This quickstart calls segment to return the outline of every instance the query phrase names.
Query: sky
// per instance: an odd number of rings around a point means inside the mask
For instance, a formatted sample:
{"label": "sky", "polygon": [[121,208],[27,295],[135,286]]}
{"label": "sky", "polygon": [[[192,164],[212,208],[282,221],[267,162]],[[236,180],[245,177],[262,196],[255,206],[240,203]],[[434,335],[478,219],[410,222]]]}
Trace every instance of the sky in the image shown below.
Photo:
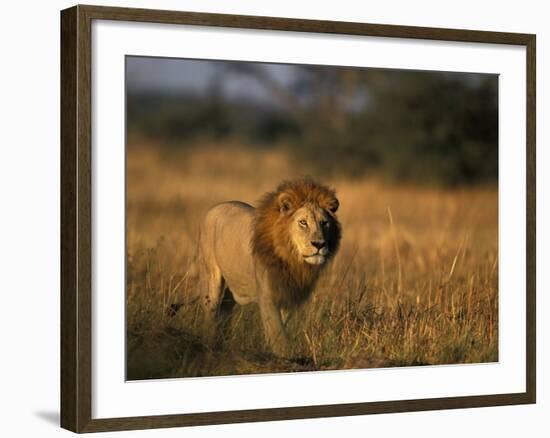
{"label": "sky", "polygon": [[[222,88],[222,93],[227,97],[249,98],[268,101],[272,99],[269,92],[257,80],[250,76],[231,72],[228,67],[235,62],[227,61],[220,61],[168,58],[142,57],[128,56],[126,62],[127,91],[134,92],[153,91],[151,92],[186,93],[193,92],[199,94],[206,92],[212,85],[218,75],[223,75],[223,80],[218,82]],[[267,70],[271,78],[283,85],[289,85],[293,77],[294,66],[283,64],[261,64],[261,68]]]}
{"label": "sky", "polygon": [[[291,86],[295,81],[300,67],[292,64],[258,63],[248,63],[240,61],[206,60],[155,57],[126,56],[126,81],[128,93],[140,93],[145,92],[175,94],[195,94],[200,96],[212,91],[214,85],[219,86],[218,90],[223,97],[229,100],[238,99],[253,100],[260,104],[277,105],[270,90],[256,78],[252,75],[236,71],[235,66],[246,64],[254,64],[265,71],[270,78],[287,90],[291,90]],[[444,74],[460,75],[466,81],[473,85],[479,82],[483,74],[441,72]],[[358,106],[363,105],[368,99],[368,89],[366,95],[358,96]],[[406,74],[405,70],[401,71]]]}

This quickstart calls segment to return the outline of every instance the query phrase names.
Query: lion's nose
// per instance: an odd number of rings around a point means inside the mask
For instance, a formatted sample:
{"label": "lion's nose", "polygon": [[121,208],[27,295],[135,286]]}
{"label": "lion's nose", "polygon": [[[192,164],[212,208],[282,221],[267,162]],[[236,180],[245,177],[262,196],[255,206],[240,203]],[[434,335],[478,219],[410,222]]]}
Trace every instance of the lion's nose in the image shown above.
{"label": "lion's nose", "polygon": [[319,250],[325,247],[326,243],[323,239],[323,241],[319,240],[310,241],[312,242],[310,243],[316,248]]}

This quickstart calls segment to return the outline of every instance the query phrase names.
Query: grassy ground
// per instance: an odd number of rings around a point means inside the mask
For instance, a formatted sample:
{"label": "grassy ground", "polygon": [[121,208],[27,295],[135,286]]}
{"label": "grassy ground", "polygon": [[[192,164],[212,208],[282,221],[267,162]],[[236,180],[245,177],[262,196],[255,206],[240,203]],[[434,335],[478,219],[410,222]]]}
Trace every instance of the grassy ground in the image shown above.
{"label": "grassy ground", "polygon": [[338,214],[343,227],[341,250],[325,272],[313,297],[290,321],[289,329],[295,354],[295,359],[280,359],[271,355],[265,345],[256,305],[237,307],[215,339],[207,341],[203,334],[200,310],[190,302],[171,318],[165,312],[171,303],[184,301],[194,287],[186,279],[185,274],[194,253],[198,222],[208,207],[217,202],[237,199],[254,204],[265,191],[273,189],[281,179],[304,173],[293,165],[282,149],[260,152],[226,144],[220,146],[203,144],[184,153],[133,142],[127,152],[127,375],[130,380],[138,379],[419,365],[490,362],[498,360],[498,197],[495,187],[454,190],[387,185],[371,180],[321,180],[336,188],[341,206]]}

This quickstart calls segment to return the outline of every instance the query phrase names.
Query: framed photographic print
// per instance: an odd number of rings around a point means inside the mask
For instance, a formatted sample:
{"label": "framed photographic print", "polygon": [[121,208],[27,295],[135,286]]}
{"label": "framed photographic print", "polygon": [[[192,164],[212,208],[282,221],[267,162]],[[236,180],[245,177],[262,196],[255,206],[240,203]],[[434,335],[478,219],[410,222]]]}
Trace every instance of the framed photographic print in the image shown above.
{"label": "framed photographic print", "polygon": [[525,34],[88,6],[76,6],[61,12],[61,426],[76,432],[88,432],[535,403],[535,35]]}

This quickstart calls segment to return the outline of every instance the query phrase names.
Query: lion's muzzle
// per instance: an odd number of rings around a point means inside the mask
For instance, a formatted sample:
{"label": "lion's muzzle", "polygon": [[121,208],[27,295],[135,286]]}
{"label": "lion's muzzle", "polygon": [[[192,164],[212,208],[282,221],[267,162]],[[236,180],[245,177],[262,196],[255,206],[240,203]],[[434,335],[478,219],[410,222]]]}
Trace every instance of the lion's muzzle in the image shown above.
{"label": "lion's muzzle", "polygon": [[329,251],[325,241],[312,241],[311,244],[314,250],[311,254],[304,254],[304,258],[307,263],[314,265],[320,265],[324,264],[327,260],[329,253]]}

